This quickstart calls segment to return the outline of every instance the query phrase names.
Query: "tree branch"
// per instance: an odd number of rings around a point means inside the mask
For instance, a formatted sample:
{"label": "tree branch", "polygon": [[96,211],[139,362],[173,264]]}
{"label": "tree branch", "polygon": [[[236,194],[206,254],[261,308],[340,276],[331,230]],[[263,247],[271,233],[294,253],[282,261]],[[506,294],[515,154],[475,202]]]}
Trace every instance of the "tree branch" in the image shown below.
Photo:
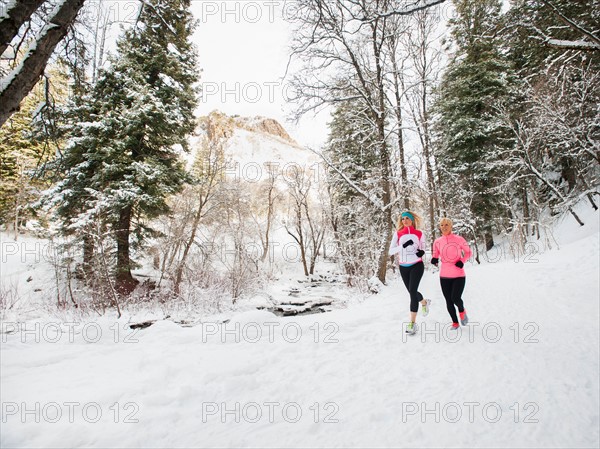
{"label": "tree branch", "polygon": [[580,26],[560,12],[561,11],[548,0],[541,0],[544,4],[551,8],[556,15],[566,24],[573,29],[577,31],[586,36],[596,43],[596,48],[600,48],[600,39],[591,32]]}
{"label": "tree branch", "polygon": [[422,4],[419,5],[420,1],[416,1],[415,5],[405,8],[401,10],[394,10],[387,12],[378,14],[376,18],[372,19],[363,19],[364,22],[369,22],[371,21],[398,15],[402,16],[405,15],[410,15],[416,12],[427,9],[434,6],[445,2],[447,0],[424,0]]}
{"label": "tree branch", "polygon": [[549,46],[555,48],[574,50],[591,51],[596,51],[600,50],[600,44],[596,44],[591,42],[581,40],[577,41],[568,41],[550,38],[546,38],[544,42]]}
{"label": "tree branch", "polygon": [[15,2],[9,10],[5,12],[5,15],[0,18],[0,55],[2,55],[10,43],[18,33],[20,28],[45,1],[46,0],[20,0]]}
{"label": "tree branch", "polygon": [[65,37],[70,26],[74,21],[85,0],[65,0],[60,6],[41,32],[36,42],[31,48],[22,63],[4,78],[0,82],[0,128],[12,114],[18,110],[21,102],[29,93],[38,81],[44,70],[49,59],[58,43]]}

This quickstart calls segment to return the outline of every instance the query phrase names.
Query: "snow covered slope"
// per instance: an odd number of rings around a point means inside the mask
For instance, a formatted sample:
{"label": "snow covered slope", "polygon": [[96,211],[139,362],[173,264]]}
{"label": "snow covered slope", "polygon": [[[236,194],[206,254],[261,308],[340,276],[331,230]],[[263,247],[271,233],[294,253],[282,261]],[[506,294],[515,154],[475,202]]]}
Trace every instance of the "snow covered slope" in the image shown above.
{"label": "snow covered slope", "polygon": [[455,335],[446,327],[449,321],[435,272],[426,271],[421,291],[433,301],[430,316],[420,319],[420,333],[412,338],[402,334],[401,324],[408,316],[408,296],[399,279],[392,280],[382,293],[348,309],[285,319],[260,310],[237,314],[226,324],[205,323],[187,329],[165,320],[141,330],[128,329],[126,320],[114,321],[106,317],[85,323],[3,322],[1,351],[2,447],[468,447],[599,447],[599,257],[598,212],[586,212],[584,229],[566,219],[555,233],[561,249],[533,255],[527,260],[507,260],[467,266],[467,284],[464,300],[472,322]]}
{"label": "snow covered slope", "polygon": [[272,165],[284,176],[292,174],[287,171],[295,167],[305,167],[308,172],[316,176],[320,160],[317,155],[297,144],[277,121],[264,117],[251,117],[228,116],[218,111],[214,111],[207,116],[200,119],[202,124],[200,132],[213,142],[220,138],[225,142],[224,147],[225,156],[232,162],[232,166],[227,173],[243,181],[254,182],[268,178],[267,166]]}

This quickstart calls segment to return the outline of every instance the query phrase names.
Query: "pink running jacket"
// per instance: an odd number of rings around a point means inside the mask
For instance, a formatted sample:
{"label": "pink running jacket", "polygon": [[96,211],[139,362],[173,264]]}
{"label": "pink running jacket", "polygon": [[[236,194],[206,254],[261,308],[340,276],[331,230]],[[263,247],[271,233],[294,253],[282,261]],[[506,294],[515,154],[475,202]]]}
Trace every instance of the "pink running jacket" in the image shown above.
{"label": "pink running jacket", "polygon": [[454,265],[459,260],[465,263],[471,257],[472,252],[465,239],[455,234],[450,234],[447,236],[442,236],[434,241],[432,258],[438,258],[441,263],[440,273],[440,277],[445,278],[452,278],[465,277],[465,273],[464,268],[460,268]]}

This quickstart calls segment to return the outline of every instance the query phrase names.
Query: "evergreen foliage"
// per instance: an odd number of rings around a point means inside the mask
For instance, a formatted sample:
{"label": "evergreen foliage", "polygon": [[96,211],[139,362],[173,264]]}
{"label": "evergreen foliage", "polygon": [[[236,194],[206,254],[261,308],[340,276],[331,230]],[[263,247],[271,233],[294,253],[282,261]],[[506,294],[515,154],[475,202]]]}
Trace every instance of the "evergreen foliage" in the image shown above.
{"label": "evergreen foliage", "polygon": [[109,228],[117,243],[117,286],[126,294],[135,284],[130,272],[132,265],[129,255],[130,231],[141,240],[147,228],[143,220],[167,212],[166,198],[180,190],[187,179],[178,149],[187,150],[187,139],[196,126],[193,113],[197,100],[195,84],[198,80],[195,50],[189,39],[194,25],[189,9],[189,0],[173,0],[164,2],[147,2],[143,4],[138,23],[119,40],[117,57],[112,58],[110,68],[100,74],[97,84],[91,88],[89,94],[72,103],[66,115],[71,118],[66,134],[69,138],[62,157],[54,168],[63,174],[63,179],[47,194],[67,229],[87,228],[98,220]]}
{"label": "evergreen foliage", "polygon": [[[380,196],[378,179],[381,175],[380,161],[377,152],[377,137],[372,125],[368,118],[368,113],[358,100],[340,103],[332,115],[326,155],[338,171],[329,168],[327,179],[332,209],[333,228],[339,251],[339,259],[349,276],[369,277],[376,273],[382,236],[385,232],[385,225],[382,220],[382,214],[365,195],[375,198]],[[351,186],[348,181],[352,182],[355,187]],[[359,193],[357,186],[364,194]]]}
{"label": "evergreen foliage", "polygon": [[447,211],[454,215],[467,202],[470,214],[478,231],[485,233],[488,248],[494,244],[491,238],[494,222],[504,214],[496,190],[500,176],[494,163],[504,149],[512,145],[510,130],[501,117],[500,110],[509,105],[514,97],[514,80],[509,63],[500,51],[499,42],[496,36],[499,25],[501,2],[496,0],[456,0],[456,18],[451,21],[453,41],[456,47],[455,52],[444,74],[438,93],[435,109],[437,113],[435,153],[439,164],[442,191],[447,197],[444,202],[455,210]]}
{"label": "evergreen foliage", "polygon": [[[0,224],[6,225],[11,224],[18,228],[37,215],[32,205],[38,198],[42,190],[49,184],[39,176],[39,169],[47,159],[53,159],[56,148],[55,142],[37,139],[38,129],[38,123],[41,117],[41,111],[45,108],[52,108],[60,105],[66,99],[66,80],[60,69],[60,65],[49,70],[50,76],[40,81],[22,103],[19,111],[13,114],[0,129]],[[46,83],[52,83],[55,96],[47,99]],[[53,104],[46,104],[49,100]]]}

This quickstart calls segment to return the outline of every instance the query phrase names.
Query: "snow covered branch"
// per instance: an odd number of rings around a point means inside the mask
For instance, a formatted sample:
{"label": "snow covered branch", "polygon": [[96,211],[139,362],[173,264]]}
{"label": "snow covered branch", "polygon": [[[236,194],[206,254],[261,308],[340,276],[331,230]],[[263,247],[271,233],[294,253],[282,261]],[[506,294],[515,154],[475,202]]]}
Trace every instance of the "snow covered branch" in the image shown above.
{"label": "snow covered branch", "polygon": [[586,36],[590,39],[595,43],[592,49],[600,49],[600,39],[593,33],[584,28],[573,21],[560,12],[560,10],[548,0],[541,0],[545,5],[549,6],[558,17],[566,24],[573,29]]}
{"label": "snow covered branch", "polygon": [[547,38],[544,42],[548,45],[555,48],[567,49],[572,50],[595,51],[600,50],[600,44],[598,44],[582,40],[574,41],[561,40],[557,39]]}
{"label": "snow covered branch", "polygon": [[590,39],[591,41],[582,39],[574,40],[565,40],[553,38],[543,31],[536,27],[531,25],[530,26],[537,34],[541,36],[543,43],[551,47],[567,50],[588,51],[600,51],[600,39],[591,32],[580,26],[560,12],[552,3],[546,0],[542,0],[543,3],[552,9],[555,14],[566,24],[572,29]]}
{"label": "snow covered branch", "polygon": [[0,81],[0,128],[11,115],[18,110],[21,102],[37,83],[43,72],[49,59],[58,43],[65,37],[69,28],[74,21],[85,0],[64,0],[58,4],[52,17],[40,33],[36,41],[27,54],[21,64]]}
{"label": "snow covered branch", "polygon": [[6,7],[7,9],[0,18],[0,55],[2,55],[10,43],[18,33],[20,28],[45,1],[46,0],[24,0],[16,2],[10,2]]}
{"label": "snow covered branch", "polygon": [[368,22],[373,20],[377,20],[393,16],[403,16],[410,15],[423,10],[430,8],[434,6],[445,2],[447,0],[423,0],[425,1],[417,0],[414,4],[405,7],[401,9],[394,9],[390,11],[383,13],[378,14],[376,18],[363,19],[363,21]]}

